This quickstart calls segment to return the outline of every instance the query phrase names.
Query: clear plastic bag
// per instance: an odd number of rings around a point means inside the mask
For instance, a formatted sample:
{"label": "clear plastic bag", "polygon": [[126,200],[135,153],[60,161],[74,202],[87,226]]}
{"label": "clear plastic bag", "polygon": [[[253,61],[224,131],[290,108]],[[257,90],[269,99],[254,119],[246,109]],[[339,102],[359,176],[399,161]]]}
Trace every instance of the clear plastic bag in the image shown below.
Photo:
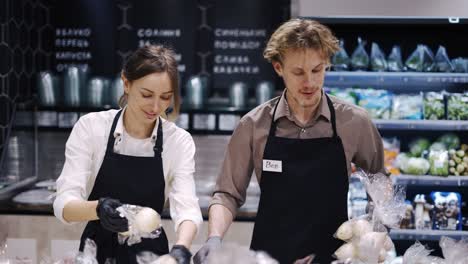
{"label": "clear plastic bag", "polygon": [[378,72],[386,71],[388,67],[387,61],[384,53],[380,48],[378,44],[373,42],[371,46],[371,70],[374,71],[380,71]]}
{"label": "clear plastic bag", "polygon": [[406,250],[406,251],[403,257],[403,263],[406,264],[443,264],[447,263],[442,259],[437,257],[430,256],[431,250],[426,249],[426,247],[419,242],[416,242],[416,243]]}
{"label": "clear plastic bag", "polygon": [[447,237],[442,237],[439,242],[439,245],[442,250],[442,252],[447,264],[464,264],[468,263],[468,239],[464,239],[457,241],[451,238]]}
{"label": "clear plastic bag", "polygon": [[76,256],[75,260],[75,264],[98,264],[98,262],[96,259],[97,251],[97,247],[94,241],[90,239],[86,239],[85,244],[83,251],[84,252],[79,252]]}
{"label": "clear plastic bag", "polygon": [[454,67],[448,56],[448,55],[444,46],[439,46],[435,58],[435,67],[438,72],[452,72],[454,71]]}
{"label": "clear plastic bag", "polygon": [[441,176],[448,176],[449,172],[449,166],[448,151],[444,150],[431,150],[429,153],[429,160],[430,166],[429,173],[430,175]]}
{"label": "clear plastic bag", "polygon": [[355,91],[358,101],[358,105],[366,109],[369,114],[371,118],[378,119],[389,119],[391,111],[392,105],[392,100],[393,94],[386,90],[368,89],[357,89]]}
{"label": "clear plastic bag", "polygon": [[429,72],[433,71],[434,67],[434,56],[431,50],[425,45],[419,44],[416,49],[408,58],[405,63],[406,66],[408,70],[412,71],[421,72]]}
{"label": "clear plastic bag", "polygon": [[403,71],[404,66],[403,65],[401,52],[401,48],[399,46],[395,45],[396,46],[393,46],[391,51],[387,59],[388,69],[389,71],[394,72],[399,72]]}
{"label": "clear plastic bag", "polygon": [[345,71],[349,70],[350,59],[344,47],[344,40],[340,39],[339,43],[340,47],[340,49],[332,58],[332,66],[334,71]]}
{"label": "clear plastic bag", "polygon": [[445,118],[445,109],[444,94],[439,92],[426,92],[423,96],[423,109],[424,119],[429,120],[444,120]]}
{"label": "clear plastic bag", "polygon": [[250,250],[246,247],[242,247],[238,245],[224,243],[222,247],[209,253],[206,263],[209,264],[217,264],[221,263],[230,264],[278,264],[280,263],[270,257],[266,253],[262,252],[257,252]]}
{"label": "clear plastic bag", "polygon": [[1,238],[0,236],[0,263],[3,264],[12,264],[14,263],[13,260],[9,259],[6,255],[6,250],[7,246],[6,242],[6,238]]}
{"label": "clear plastic bag", "polygon": [[161,233],[161,220],[159,214],[152,209],[147,207],[142,207],[134,205],[125,204],[117,209],[117,211],[120,212],[121,216],[128,219],[129,230],[126,232],[118,234],[118,240],[120,244],[126,243],[130,246],[141,242],[142,238],[147,238],[154,239],[159,237]]}
{"label": "clear plastic bag", "polygon": [[152,252],[148,251],[144,251],[139,253],[138,253],[136,257],[136,260],[138,264],[177,264],[177,261],[173,257],[168,254],[160,256],[157,255]]}
{"label": "clear plastic bag", "polygon": [[452,60],[452,64],[454,68],[454,71],[458,73],[468,73],[468,58],[463,58],[459,57]]}
{"label": "clear plastic bag", "polygon": [[468,120],[468,94],[454,93],[452,93],[447,95],[447,119],[450,120]]}
{"label": "clear plastic bag", "polygon": [[399,95],[395,95],[393,98],[392,119],[402,119],[417,120],[421,120],[423,115],[423,100],[420,94],[415,95],[407,94],[403,94]]}
{"label": "clear plastic bag", "polygon": [[354,51],[351,58],[351,65],[353,70],[358,71],[366,71],[369,67],[369,56],[365,50],[365,46],[366,42],[364,41],[359,37],[358,40],[358,45],[356,49]]}

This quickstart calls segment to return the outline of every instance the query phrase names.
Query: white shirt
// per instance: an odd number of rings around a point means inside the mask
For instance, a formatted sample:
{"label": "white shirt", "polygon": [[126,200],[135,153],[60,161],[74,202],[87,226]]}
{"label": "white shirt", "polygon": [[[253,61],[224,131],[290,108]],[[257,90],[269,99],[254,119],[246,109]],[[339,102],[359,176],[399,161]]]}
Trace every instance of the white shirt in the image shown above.
{"label": "white shirt", "polygon": [[[53,205],[55,216],[63,222],[68,223],[63,218],[63,207],[72,200],[87,200],[93,188],[98,173],[105,155],[107,143],[113,120],[119,110],[109,110],[85,115],[75,124],[66,144],[65,155],[65,163],[60,176],[57,180],[57,195]],[[180,223],[186,220],[194,221],[198,228],[203,221],[196,194],[194,180],[195,164],[194,159],[195,145],[190,134],[173,123],[161,118],[163,131],[163,148],[162,157],[165,182],[165,201],[169,200],[171,217],[174,222],[176,233]],[[153,148],[157,135],[157,122],[150,138],[144,139],[136,139],[127,134],[123,125],[124,110],[119,119],[114,132],[115,141],[114,152],[134,156],[154,156]]]}

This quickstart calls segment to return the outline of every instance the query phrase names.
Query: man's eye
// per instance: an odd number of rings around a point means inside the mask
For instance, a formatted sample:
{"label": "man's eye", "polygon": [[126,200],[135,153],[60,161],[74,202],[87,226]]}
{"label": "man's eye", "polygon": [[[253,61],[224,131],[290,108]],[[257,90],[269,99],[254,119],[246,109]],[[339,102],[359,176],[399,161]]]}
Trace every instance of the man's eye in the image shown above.
{"label": "man's eye", "polygon": [[141,95],[145,98],[149,98],[153,95],[147,94],[143,94]]}
{"label": "man's eye", "polygon": [[166,100],[166,101],[171,99],[171,96],[165,96],[161,97],[162,100]]}

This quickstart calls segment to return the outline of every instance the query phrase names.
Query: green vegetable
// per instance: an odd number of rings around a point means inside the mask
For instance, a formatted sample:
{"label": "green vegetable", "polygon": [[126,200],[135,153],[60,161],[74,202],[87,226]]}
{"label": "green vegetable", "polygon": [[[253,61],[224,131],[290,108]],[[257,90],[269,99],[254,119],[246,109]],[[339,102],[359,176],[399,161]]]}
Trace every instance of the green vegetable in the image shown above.
{"label": "green vegetable", "polygon": [[429,154],[429,160],[430,166],[429,173],[432,175],[442,176],[446,176],[450,173],[449,172],[448,152],[444,150],[431,150]]}
{"label": "green vegetable", "polygon": [[403,172],[407,174],[418,175],[425,175],[428,171],[430,167],[429,163],[426,159],[422,158],[409,158],[406,164],[402,164],[405,166],[401,167],[401,168]]}
{"label": "green vegetable", "polygon": [[430,142],[428,139],[422,138],[417,138],[409,143],[409,147],[411,155],[415,157],[420,157],[423,152],[423,151],[428,150],[430,146]]}
{"label": "green vegetable", "polygon": [[468,94],[459,94],[453,93],[448,96],[447,105],[447,118],[450,120],[468,120]]}
{"label": "green vegetable", "polygon": [[452,133],[448,133],[444,134],[437,139],[437,142],[443,143],[446,147],[448,149],[458,149],[460,146],[460,139],[456,134]]}
{"label": "green vegetable", "polygon": [[446,148],[445,144],[438,142],[434,142],[429,148],[429,150],[440,151],[446,151],[447,148]]}
{"label": "green vegetable", "polygon": [[444,98],[443,94],[434,92],[429,92],[424,94],[423,101],[423,111],[424,119],[431,120],[441,120],[445,119],[445,107]]}

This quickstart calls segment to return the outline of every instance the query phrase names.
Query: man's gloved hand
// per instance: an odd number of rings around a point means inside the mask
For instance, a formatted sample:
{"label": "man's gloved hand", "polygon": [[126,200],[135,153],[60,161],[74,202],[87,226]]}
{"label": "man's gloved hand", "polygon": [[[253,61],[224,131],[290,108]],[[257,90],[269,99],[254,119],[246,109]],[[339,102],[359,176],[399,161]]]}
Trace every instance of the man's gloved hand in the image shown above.
{"label": "man's gloved hand", "polygon": [[169,254],[171,256],[176,260],[178,264],[190,264],[190,262],[192,255],[191,253],[185,246],[181,245],[174,245],[171,250]]}
{"label": "man's gloved hand", "polygon": [[221,237],[215,236],[209,238],[202,247],[195,255],[193,260],[195,264],[203,264],[205,263],[210,252],[218,249],[221,248]]}
{"label": "man's gloved hand", "polygon": [[100,198],[97,205],[96,209],[97,215],[100,221],[102,227],[109,231],[114,232],[124,232],[128,231],[128,221],[125,217],[121,217],[119,211],[115,210],[123,204],[118,200],[110,198]]}

